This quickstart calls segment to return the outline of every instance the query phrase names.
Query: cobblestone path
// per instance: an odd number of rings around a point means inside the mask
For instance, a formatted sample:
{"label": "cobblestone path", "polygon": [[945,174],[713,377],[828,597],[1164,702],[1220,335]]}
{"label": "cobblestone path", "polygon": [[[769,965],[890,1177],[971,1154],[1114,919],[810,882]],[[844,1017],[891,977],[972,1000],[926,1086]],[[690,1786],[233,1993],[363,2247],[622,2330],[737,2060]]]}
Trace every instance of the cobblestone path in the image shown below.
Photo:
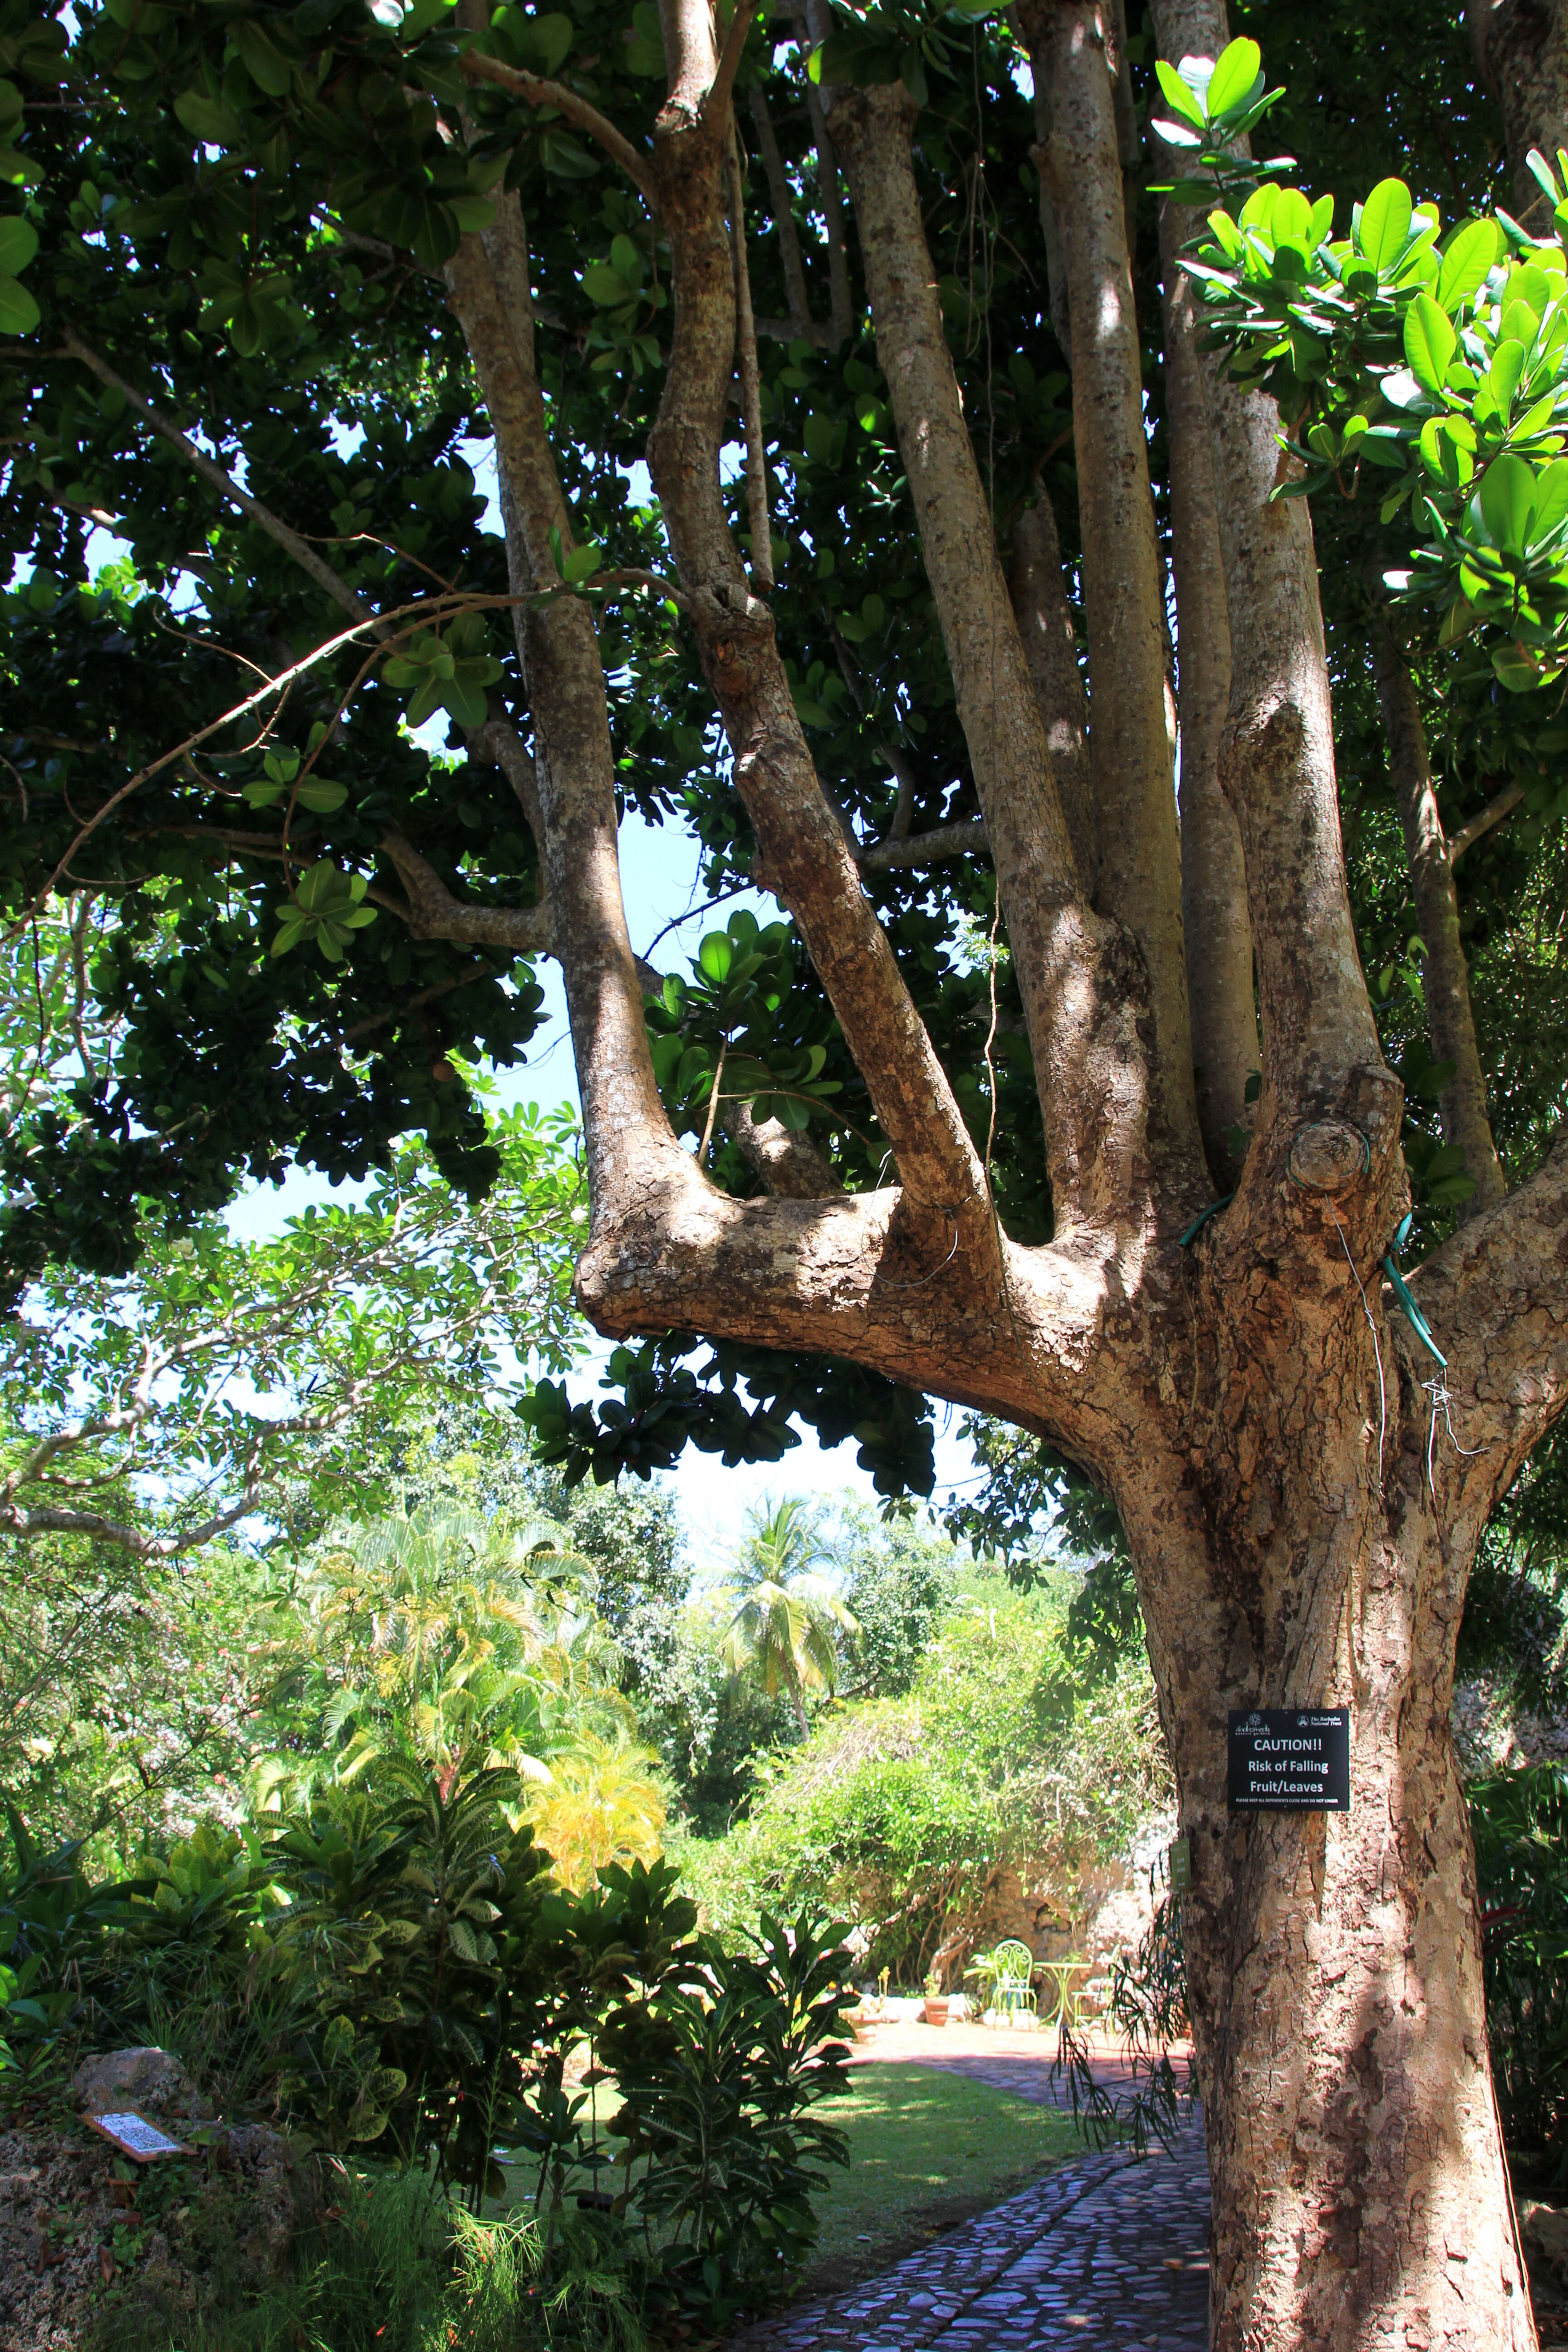
{"label": "cobblestone path", "polygon": [[[1201,2117],[1186,2124],[1172,2154],[1155,2152],[1141,2162],[1121,2153],[1094,2156],[1058,2168],[1025,2190],[850,2290],[794,2308],[738,2339],[731,2352],[1056,2352],[1090,2345],[1109,2352],[1205,2352],[1207,2337],[1209,2190]],[[1037,2100],[1049,2099],[1046,2065],[967,2058],[930,2062]]]}

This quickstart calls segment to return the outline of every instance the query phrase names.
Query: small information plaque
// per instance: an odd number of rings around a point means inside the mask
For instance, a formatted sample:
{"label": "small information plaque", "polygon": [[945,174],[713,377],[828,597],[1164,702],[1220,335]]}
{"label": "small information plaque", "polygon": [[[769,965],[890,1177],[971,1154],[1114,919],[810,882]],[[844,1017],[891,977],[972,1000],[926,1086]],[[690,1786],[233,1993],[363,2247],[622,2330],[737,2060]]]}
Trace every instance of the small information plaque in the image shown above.
{"label": "small information plaque", "polygon": [[1229,1811],[1349,1811],[1350,1806],[1349,1763],[1349,1708],[1231,1710],[1228,1718],[1227,1796]]}
{"label": "small information plaque", "polygon": [[170,2137],[136,2113],[132,2111],[86,2117],[87,2121],[115,2147],[139,2163],[147,2163],[161,2158],[188,2153],[180,2143]]}

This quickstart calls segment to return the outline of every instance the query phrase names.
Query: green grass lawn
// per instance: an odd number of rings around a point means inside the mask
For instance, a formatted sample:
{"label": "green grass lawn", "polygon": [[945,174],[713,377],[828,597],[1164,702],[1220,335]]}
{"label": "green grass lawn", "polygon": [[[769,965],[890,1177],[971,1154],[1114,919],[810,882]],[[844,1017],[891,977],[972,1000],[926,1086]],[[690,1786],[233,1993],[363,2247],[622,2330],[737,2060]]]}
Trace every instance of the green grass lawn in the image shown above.
{"label": "green grass lawn", "polygon": [[804,2285],[806,2293],[832,2290],[886,2267],[911,2247],[1000,2199],[1050,2165],[1083,2152],[1083,2143],[1069,2118],[981,2083],[911,2064],[870,2063],[853,2068],[850,2092],[817,2111],[847,2131],[852,2158],[847,2171],[832,2168],[829,2193],[816,2201],[823,2229]]}

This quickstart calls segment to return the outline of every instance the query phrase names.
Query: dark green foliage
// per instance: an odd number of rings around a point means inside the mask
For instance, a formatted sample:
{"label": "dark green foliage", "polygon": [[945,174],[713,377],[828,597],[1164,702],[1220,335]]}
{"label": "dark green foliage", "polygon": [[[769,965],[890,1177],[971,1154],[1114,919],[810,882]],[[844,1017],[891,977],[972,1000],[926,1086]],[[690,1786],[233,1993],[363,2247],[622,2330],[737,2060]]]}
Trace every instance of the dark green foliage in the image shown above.
{"label": "dark green foliage", "polygon": [[[201,2089],[231,2116],[245,2110],[285,2124],[297,2147],[384,2167],[438,2193],[443,2249],[450,2198],[476,2215],[508,2185],[492,2152],[509,2149],[533,2175],[529,2258],[546,2287],[590,2271],[627,2274],[626,2296],[648,2312],[687,2307],[718,2320],[786,2288],[813,2241],[814,2165],[842,2160],[841,2137],[812,2111],[844,2083],[839,2022],[847,1958],[831,1927],[767,1922],[753,1949],[735,1952],[696,1932],[697,1914],[668,1864],[606,1869],[581,1897],[548,1885],[545,1856],[505,1816],[511,1775],[485,1772],[451,1792],[393,1759],[362,1790],[334,1792],[269,1837],[199,1831],[128,1885],[93,1885],[70,1850],[42,1856],[14,1822],[15,1864],[0,1885],[0,2095],[26,2111],[58,2087],[80,2050],[155,2040],[178,2051]],[[598,2063],[587,2090],[567,2088],[564,2061],[585,2038]],[[623,2103],[607,2122],[595,2119],[588,2092],[609,2070]]]}
{"label": "dark green foliage", "polygon": [[1516,2168],[1543,2188],[1559,2190],[1568,2179],[1568,1767],[1551,1764],[1507,1771],[1475,1785],[1469,1792],[1482,1927],[1488,2021],[1493,2074],[1506,2142],[1515,2154]]}

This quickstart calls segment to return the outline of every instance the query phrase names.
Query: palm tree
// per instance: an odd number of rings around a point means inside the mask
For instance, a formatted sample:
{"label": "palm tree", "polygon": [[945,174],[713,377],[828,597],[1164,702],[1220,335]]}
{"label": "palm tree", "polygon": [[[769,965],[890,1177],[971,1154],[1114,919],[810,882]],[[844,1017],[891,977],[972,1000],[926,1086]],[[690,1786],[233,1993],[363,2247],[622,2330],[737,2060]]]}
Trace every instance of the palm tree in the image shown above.
{"label": "palm tree", "polygon": [[592,1609],[593,1566],[563,1543],[563,1531],[552,1521],[514,1522],[437,1508],[389,1516],[353,1529],[335,1529],[274,1614],[279,1636],[267,1645],[277,1674],[275,1696],[315,1700],[331,1754],[318,1760],[317,1772],[347,1779],[386,1752],[409,1752],[429,1767],[446,1801],[465,1772],[503,1765],[533,1780],[548,1780],[550,1756],[574,1744],[585,1723],[617,1728],[629,1710],[614,1686],[619,1662]]}
{"label": "palm tree", "polygon": [[755,1514],[742,1564],[754,1580],[743,1591],[720,1651],[734,1679],[755,1672],[770,1697],[787,1693],[804,1738],[809,1732],[804,1696],[810,1689],[835,1691],[839,1660],[835,1630],[852,1635],[858,1631],[858,1622],[815,1566],[826,1554],[816,1526],[800,1500],[787,1500],[767,1514]]}

